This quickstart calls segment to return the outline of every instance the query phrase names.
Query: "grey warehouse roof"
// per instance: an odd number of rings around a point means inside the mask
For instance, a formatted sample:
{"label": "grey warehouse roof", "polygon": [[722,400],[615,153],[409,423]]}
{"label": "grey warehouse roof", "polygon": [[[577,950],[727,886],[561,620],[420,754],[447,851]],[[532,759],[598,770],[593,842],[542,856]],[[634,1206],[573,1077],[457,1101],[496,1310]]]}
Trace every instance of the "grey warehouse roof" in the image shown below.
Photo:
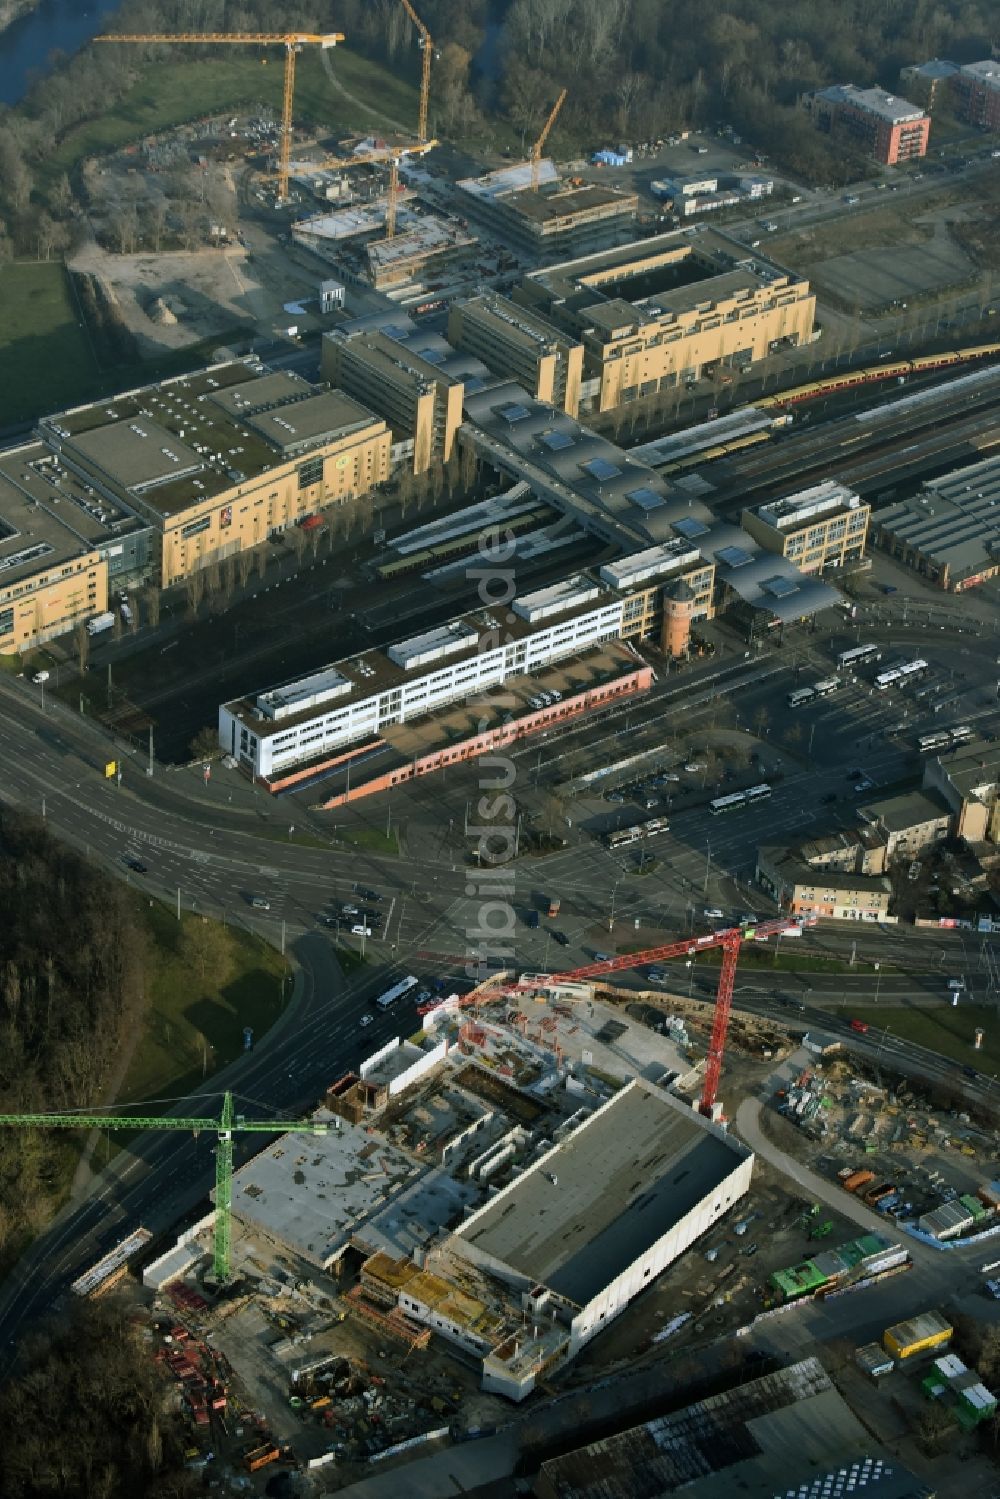
{"label": "grey warehouse roof", "polygon": [[456,1232],[472,1246],[582,1307],[588,1303],[705,1198],[717,1190],[751,1153],[674,1099],[645,1082],[635,1081]]}
{"label": "grey warehouse roof", "polygon": [[890,536],[948,569],[953,580],[973,575],[1000,561],[1000,458],[995,457],[958,470],[926,483],[919,495],[877,513],[878,536]]}

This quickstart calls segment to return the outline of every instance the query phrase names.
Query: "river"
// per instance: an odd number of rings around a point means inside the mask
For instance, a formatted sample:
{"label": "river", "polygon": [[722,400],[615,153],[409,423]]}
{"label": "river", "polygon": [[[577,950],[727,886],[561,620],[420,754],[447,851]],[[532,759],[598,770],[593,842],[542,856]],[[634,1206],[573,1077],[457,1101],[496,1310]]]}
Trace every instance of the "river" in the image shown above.
{"label": "river", "polygon": [[0,104],[16,104],[35,80],[50,69],[52,52],[74,53],[91,37],[103,30],[108,17],[118,9],[121,0],[43,0],[37,9],[15,21],[0,34]]}

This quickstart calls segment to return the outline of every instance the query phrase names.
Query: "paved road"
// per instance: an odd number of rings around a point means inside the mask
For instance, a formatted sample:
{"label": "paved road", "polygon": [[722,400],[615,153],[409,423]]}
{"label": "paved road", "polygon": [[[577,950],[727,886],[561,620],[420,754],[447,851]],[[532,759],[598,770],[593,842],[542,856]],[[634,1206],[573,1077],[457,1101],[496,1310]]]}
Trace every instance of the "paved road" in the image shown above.
{"label": "paved road", "polygon": [[[147,777],[133,756],[121,786],[103,777],[108,742],[95,725],[50,702],[25,683],[0,677],[0,752],[5,767],[2,798],[43,815],[54,831],[92,858],[123,876],[125,857],[141,857],[149,873],[128,878],[161,896],[241,924],[293,950],[301,975],[286,1018],[256,1053],[241,1059],[182,1106],[191,1113],[208,1094],[230,1085],[256,1109],[298,1110],[311,1104],[325,1085],[390,1035],[411,1029],[415,1014],[383,1016],[363,1031],[358,1023],[392,963],[432,976],[462,975],[464,953],[477,924],[479,897],[469,892],[459,841],[423,842],[401,858],[376,855],[343,845],[314,846],[284,839],[281,806],[258,799],[244,781],[217,772],[208,787],[185,775]],[[615,906],[616,940],[626,933],[650,941],[696,919],[705,898],[737,911],[745,905],[746,852],[761,838],[801,824],[804,802],[814,803],[819,773],[775,751],[785,776],[771,806],[722,829],[704,807],[678,813],[664,843],[663,881],[640,881],[600,844],[585,836],[564,853],[516,865],[513,901],[519,911],[536,904],[539,891],[560,891],[567,947],[555,943],[548,927],[518,929],[515,962],[536,969],[579,964],[590,955]],[[137,1223],[164,1229],[204,1199],[212,1177],[211,1142],[170,1134],[143,1136],[98,1179],[86,1199],[67,1208],[0,1293],[0,1346],[8,1351],[19,1330],[108,1244]],[[954,937],[907,932],[905,954],[892,933],[822,933],[828,950],[863,961],[875,955],[927,955],[920,974],[876,979],[886,998],[923,986],[930,998],[944,971],[973,958]],[[345,982],[315,918],[332,899],[345,900],[358,879],[384,892],[385,940],[370,943],[373,965]],[[732,662],[733,676],[720,678],[715,668],[664,683],[644,712],[676,713],[700,694],[731,691],[734,679],[770,673],[772,664]],[[864,757],[865,772],[878,779],[896,774],[906,755],[881,746]],[[835,987],[865,997],[866,978],[816,976],[816,1000]],[[765,973],[746,983],[740,1002],[774,1012],[774,999],[748,990],[769,987]],[[252,913],[247,896],[266,891],[272,910]],[[559,756],[558,740],[550,740],[542,753]],[[518,750],[524,765],[538,748]]]}

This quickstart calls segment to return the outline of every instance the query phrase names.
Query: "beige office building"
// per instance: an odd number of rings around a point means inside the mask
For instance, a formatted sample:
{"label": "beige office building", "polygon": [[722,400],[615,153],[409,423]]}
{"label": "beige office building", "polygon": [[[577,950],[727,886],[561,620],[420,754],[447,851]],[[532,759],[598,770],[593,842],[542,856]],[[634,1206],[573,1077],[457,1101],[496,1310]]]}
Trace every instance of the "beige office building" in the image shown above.
{"label": "beige office building", "polygon": [[695,380],[707,372],[727,365],[744,371],[780,348],[810,341],[814,333],[815,297],[807,282],[771,265],[719,231],[704,229],[697,232],[665,235],[531,273],[513,293],[514,300],[554,322],[583,343],[585,371],[584,409],[606,410]]}
{"label": "beige office building", "polygon": [[533,396],[576,417],[579,406],[584,347],[549,322],[502,296],[488,294],[452,305],[448,325],[448,339],[456,347],[476,356],[496,374],[517,380]]}
{"label": "beige office building", "polygon": [[413,472],[418,475],[428,470],[436,458],[446,463],[451,454],[462,418],[464,383],[408,348],[405,343],[377,330],[344,335],[328,334],[323,338],[322,371],[324,378],[380,413],[390,425],[396,437],[404,433],[413,439]]}
{"label": "beige office building", "polygon": [[207,566],[255,546],[316,511],[363,494],[388,477],[391,438],[385,422],[340,391],[322,391],[289,372],[259,375],[254,368],[233,362],[46,418],[39,425],[39,434],[50,453],[96,499],[122,506],[150,526],[153,534],[152,581],[164,589]]}
{"label": "beige office building", "polygon": [[[107,563],[97,547],[98,536],[107,536],[104,526],[87,526],[83,515],[79,528],[73,525],[71,492],[57,495],[45,477],[47,455],[41,444],[31,444],[0,455],[0,656],[25,651],[76,627],[107,608]],[[69,511],[68,524],[61,518],[63,509]]]}
{"label": "beige office building", "polygon": [[842,567],[861,558],[866,543],[871,507],[855,493],[835,481],[825,481],[819,485],[741,513],[741,525],[765,550],[789,558],[803,573],[815,574],[834,567]]}
{"label": "beige office building", "polygon": [[108,608],[112,582],[118,589],[148,575],[154,548],[151,528],[122,505],[84,481],[41,442],[35,440],[0,453],[0,654],[23,652],[70,631]]}

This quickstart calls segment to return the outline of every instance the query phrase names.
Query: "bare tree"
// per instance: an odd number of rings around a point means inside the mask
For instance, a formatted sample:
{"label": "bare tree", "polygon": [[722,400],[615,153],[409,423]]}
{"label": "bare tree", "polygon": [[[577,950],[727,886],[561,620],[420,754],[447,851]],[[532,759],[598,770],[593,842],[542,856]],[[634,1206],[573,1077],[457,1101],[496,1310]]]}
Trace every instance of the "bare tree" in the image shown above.
{"label": "bare tree", "polygon": [[471,443],[461,445],[461,481],[463,490],[467,493],[473,488],[477,475],[478,462],[475,449]]}
{"label": "bare tree", "polygon": [[145,590],[143,595],[150,626],[154,630],[159,626],[161,610],[161,597],[160,592],[155,586],[151,586]]}
{"label": "bare tree", "polygon": [[74,636],[74,641],[80,677],[85,674],[89,658],[90,642],[90,637],[85,624],[80,623],[76,628]]}
{"label": "bare tree", "polygon": [[231,602],[235,590],[236,576],[236,559],[233,555],[229,555],[223,560],[221,572],[221,587],[222,595],[227,605]]}
{"label": "bare tree", "polygon": [[253,554],[254,566],[257,575],[261,580],[265,576],[267,564],[267,554],[265,545],[261,544],[256,547]]}
{"label": "bare tree", "polygon": [[197,569],[188,575],[185,581],[185,590],[190,618],[197,619],[198,611],[205,592],[205,577],[202,570]]}
{"label": "bare tree", "polygon": [[237,554],[236,563],[240,587],[245,588],[249,581],[253,565],[254,557],[252,550],[246,549]]}

